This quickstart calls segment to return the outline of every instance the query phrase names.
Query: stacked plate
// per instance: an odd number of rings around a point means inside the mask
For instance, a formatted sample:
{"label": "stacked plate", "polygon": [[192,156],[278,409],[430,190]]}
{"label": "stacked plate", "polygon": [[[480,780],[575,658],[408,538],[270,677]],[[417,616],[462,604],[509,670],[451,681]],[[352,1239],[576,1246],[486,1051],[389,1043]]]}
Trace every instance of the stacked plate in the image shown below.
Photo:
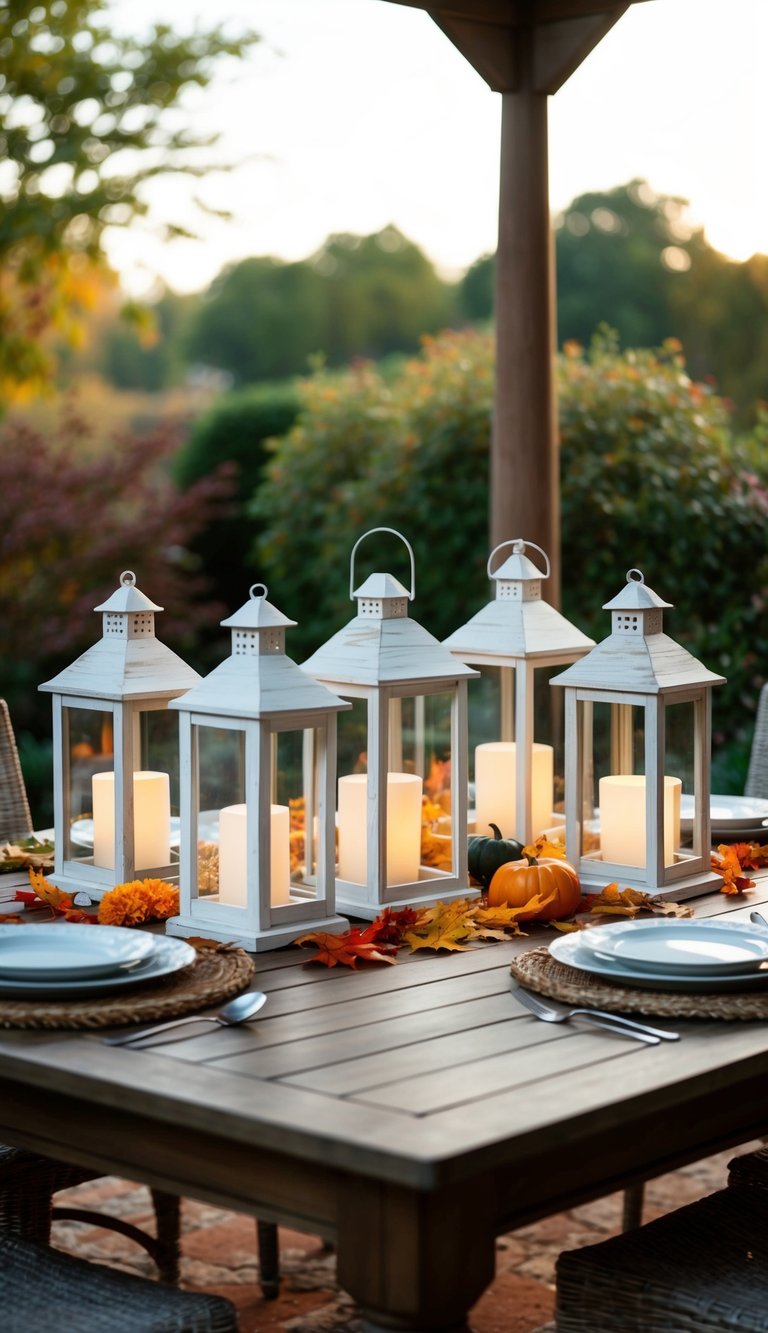
{"label": "stacked plate", "polygon": [[60,922],[56,924],[23,926],[0,925],[0,996],[62,999],[85,995],[107,993],[161,978],[190,965],[196,957],[194,948],[181,940],[165,936],[156,936],[129,928]]}
{"label": "stacked plate", "polygon": [[705,919],[699,920],[657,919],[595,927],[563,936],[548,945],[552,956],[571,967],[626,985],[648,989],[718,991],[768,985],[768,931],[744,923]]}
{"label": "stacked plate", "polygon": [[[743,796],[710,795],[710,815],[712,842],[732,842],[747,841],[768,842],[768,800]],[[681,799],[681,827],[683,832],[691,832],[693,818],[693,796],[683,795]]]}

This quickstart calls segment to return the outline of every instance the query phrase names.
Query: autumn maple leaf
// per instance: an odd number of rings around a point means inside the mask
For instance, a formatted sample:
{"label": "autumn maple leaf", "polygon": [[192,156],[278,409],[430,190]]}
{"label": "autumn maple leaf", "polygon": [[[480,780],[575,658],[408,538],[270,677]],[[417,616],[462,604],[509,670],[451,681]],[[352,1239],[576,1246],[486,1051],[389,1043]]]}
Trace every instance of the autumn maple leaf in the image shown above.
{"label": "autumn maple leaf", "polygon": [[436,950],[443,949],[459,951],[470,947],[466,941],[478,937],[473,924],[474,905],[463,898],[447,904],[440,901],[422,913],[414,928],[406,933],[405,941],[413,951],[427,948]]}
{"label": "autumn maple leaf", "polygon": [[387,945],[400,946],[403,942],[406,931],[414,927],[419,918],[419,914],[412,908],[406,907],[396,910],[386,907],[373,922],[366,933],[370,935],[371,940],[381,945]]}
{"label": "autumn maple leaf", "polygon": [[376,941],[374,928],[377,922],[372,922],[370,926],[361,931],[357,926],[339,934],[333,934],[326,932],[312,932],[298,938],[295,943],[302,947],[307,946],[315,947],[318,952],[306,962],[319,962],[331,967],[341,964],[355,969],[359,960],[395,964],[396,946]]}
{"label": "autumn maple leaf", "polygon": [[688,917],[693,915],[692,909],[686,905],[664,901],[646,892],[630,888],[619,889],[618,884],[615,882],[608,885],[597,895],[588,895],[583,901],[583,907],[592,914],[634,917],[642,910],[650,911],[655,914],[680,917]]}
{"label": "autumn maple leaf", "polygon": [[758,870],[768,865],[768,844],[762,845],[755,843],[737,843],[730,844],[730,850],[735,856],[742,870]]}
{"label": "autumn maple leaf", "polygon": [[30,868],[29,873],[30,884],[38,897],[56,912],[65,912],[73,910],[74,906],[72,897],[58,889],[45,878],[42,871]]}
{"label": "autumn maple leaf", "polygon": [[532,857],[537,860],[544,858],[559,859],[565,860],[566,856],[565,846],[561,843],[551,841],[546,835],[542,834],[531,844],[523,847],[523,856]]}
{"label": "autumn maple leaf", "polygon": [[723,879],[720,891],[729,896],[737,895],[748,889],[755,887],[755,883],[746,876],[741,874],[742,866],[738,855],[735,846],[720,844],[717,849],[717,854],[711,853],[711,866]]}

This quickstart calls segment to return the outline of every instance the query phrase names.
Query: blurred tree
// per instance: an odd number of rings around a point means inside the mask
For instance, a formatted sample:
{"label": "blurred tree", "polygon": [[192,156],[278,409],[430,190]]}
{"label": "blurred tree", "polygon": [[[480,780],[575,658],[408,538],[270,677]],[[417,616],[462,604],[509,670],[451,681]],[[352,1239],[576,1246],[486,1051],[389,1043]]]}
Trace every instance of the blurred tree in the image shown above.
{"label": "blurred tree", "polygon": [[336,235],[330,237],[310,260],[289,263],[266,257],[248,259],[226,269],[212,285],[193,322],[186,348],[189,357],[231,372],[239,385],[307,372],[311,357],[318,354],[331,365],[340,366],[358,356],[380,358],[395,352],[416,350],[422,334],[435,331],[449,322],[454,310],[452,287],[440,279],[426,255],[392,226],[370,236]]}
{"label": "blurred tree", "polygon": [[215,280],[193,316],[186,342],[186,354],[190,359],[231,372],[238,386],[266,379],[279,379],[308,369],[309,359],[322,345],[324,317],[323,281],[307,261],[289,263],[270,257],[254,257],[227,267]]}
{"label": "blurred tree", "polygon": [[92,364],[107,381],[119,389],[139,389],[154,393],[181,383],[185,377],[186,366],[182,351],[186,332],[200,299],[197,295],[180,295],[166,289],[162,296],[152,304],[152,321],[149,327],[135,327],[133,321],[118,317],[104,330],[104,335],[91,358]]}
{"label": "blurred tree", "polygon": [[[126,224],[145,210],[140,187],[153,176],[182,171],[202,175],[212,162],[200,154],[215,143],[215,136],[195,136],[171,115],[187,87],[206,87],[220,59],[240,57],[257,39],[251,31],[231,38],[221,26],[179,36],[166,24],[157,24],[143,37],[118,36],[108,24],[104,0],[15,0],[0,7],[0,150],[6,163],[0,193],[0,403],[17,386],[45,383],[51,371],[50,351],[44,337],[53,327],[65,332],[76,308],[88,306],[88,270],[103,262],[102,238],[105,227]],[[186,234],[183,226],[166,228],[167,234]]]}
{"label": "blurred tree", "polygon": [[[559,344],[574,340],[586,347],[599,327],[605,323],[617,332],[623,345],[653,348],[672,336],[682,341],[691,372],[696,378],[713,380],[734,405],[736,426],[754,426],[756,402],[768,399],[768,258],[758,254],[745,263],[732,262],[709,245],[702,231],[686,223],[686,200],[656,193],[641,179],[608,191],[587,193],[573,200],[558,220],[555,241],[556,247]],[[476,322],[492,317],[495,257],[490,254],[473,264],[459,284],[458,298],[462,314]]]}

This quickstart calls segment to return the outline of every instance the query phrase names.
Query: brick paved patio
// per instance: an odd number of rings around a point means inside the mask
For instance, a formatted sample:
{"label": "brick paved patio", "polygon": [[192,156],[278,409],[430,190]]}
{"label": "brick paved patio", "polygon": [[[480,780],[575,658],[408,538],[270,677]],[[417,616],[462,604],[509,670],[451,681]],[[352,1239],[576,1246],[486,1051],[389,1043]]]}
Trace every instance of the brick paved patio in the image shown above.
{"label": "brick paved patio", "polygon": [[[259,1291],[254,1222],[250,1218],[186,1199],[183,1206],[182,1285],[226,1295],[239,1308],[242,1333],[359,1333],[359,1324],[353,1304],[335,1284],[335,1256],[316,1238],[280,1229],[282,1285],[279,1300],[265,1303]],[[500,1238],[497,1243],[497,1277],[471,1314],[472,1333],[533,1333],[552,1319],[554,1301],[553,1278],[556,1256],[562,1250],[596,1242],[616,1232],[621,1220],[621,1195],[612,1195]],[[658,1216],[723,1186],[731,1150],[649,1183],[646,1192],[645,1220]],[[56,1222],[52,1241],[62,1249],[133,1272],[154,1276],[152,1261],[141,1250],[111,1231],[90,1229],[79,1223]],[[144,1187],[105,1177],[59,1196],[57,1201],[74,1200],[146,1226],[152,1216],[148,1193]]]}

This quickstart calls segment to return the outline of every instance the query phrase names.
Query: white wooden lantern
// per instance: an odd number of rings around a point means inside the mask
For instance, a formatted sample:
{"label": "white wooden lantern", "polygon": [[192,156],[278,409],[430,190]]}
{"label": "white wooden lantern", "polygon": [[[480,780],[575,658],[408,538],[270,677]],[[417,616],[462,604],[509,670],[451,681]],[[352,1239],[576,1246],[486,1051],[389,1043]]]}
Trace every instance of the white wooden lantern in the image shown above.
{"label": "white wooden lantern", "polygon": [[184,936],[201,934],[257,951],[288,944],[305,931],[342,932],[349,923],[334,912],[334,795],[337,713],[350,706],[302,671],[285,653],[285,629],[296,624],[268,602],[266,586],[256,583],[246,604],[221,624],[232,629],[231,655],[173,705],[180,712],[181,794],[180,913],[166,924],[169,934]]}
{"label": "white wooden lantern", "polygon": [[[304,670],[364,710],[362,748],[355,765],[347,754],[341,756],[338,790],[338,848],[337,899],[341,910],[372,920],[384,907],[398,908],[469,896],[467,868],[467,679],[478,674],[457,661],[439,642],[407,614],[415,592],[415,561],[410,543],[392,528],[377,528],[363,535],[353,547],[350,564],[350,600],[357,599],[358,614],[304,664]],[[411,590],[388,573],[374,573],[355,589],[355,556],[362,541],[376,532],[390,533],[402,540],[410,555]],[[439,772],[440,800],[446,804],[455,836],[446,845],[446,868],[424,863],[422,828],[424,794],[438,795],[430,780]]]}
{"label": "white wooden lantern", "polygon": [[564,688],[566,739],[566,851],[587,890],[613,883],[680,900],[710,891],[720,878],[710,871],[710,793],[711,689],[724,681],[663,632],[663,611],[670,606],[645,584],[641,571],[630,569],[624,589],[604,606],[612,615],[612,634],[551,682]]}
{"label": "white wooden lantern", "polygon": [[[483,741],[474,748],[475,831],[487,834],[492,823],[506,836],[527,843],[557,823],[555,781],[562,787],[561,737],[554,718],[547,739],[534,738],[534,700],[548,690],[548,669],[574,662],[588,652],[595,644],[541,597],[541,583],[550,576],[550,560],[541,548],[520,538],[497,545],[488,558],[487,573],[495,583],[495,598],[443,643],[462,663],[498,669],[498,704],[490,721],[492,739]],[[497,570],[491,570],[496,554],[511,546],[512,552]],[[543,571],[527,556],[526,550],[538,551],[544,562]],[[548,712],[550,699],[543,697]]]}
{"label": "white wooden lantern", "polygon": [[38,688],[53,695],[55,884],[65,891],[84,891],[97,900],[115,885],[138,878],[178,879],[178,870],[172,814],[178,807],[178,719],[168,711],[169,702],[200,679],[198,673],[155,638],[155,613],[162,610],[138,589],[133,571],[124,571],[115,594],[95,609],[103,614],[103,638],[63,671]]}

